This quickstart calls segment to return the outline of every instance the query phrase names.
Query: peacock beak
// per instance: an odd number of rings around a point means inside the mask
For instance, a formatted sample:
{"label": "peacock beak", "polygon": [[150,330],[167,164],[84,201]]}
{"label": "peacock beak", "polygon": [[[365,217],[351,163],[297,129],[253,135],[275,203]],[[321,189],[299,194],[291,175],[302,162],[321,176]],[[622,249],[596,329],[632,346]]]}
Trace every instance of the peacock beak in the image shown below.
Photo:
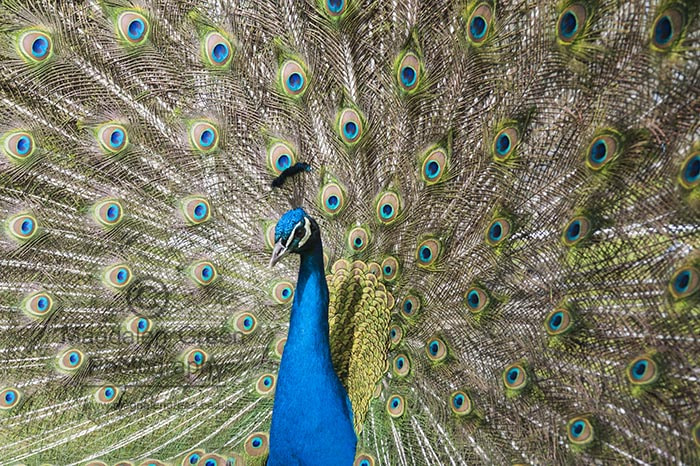
{"label": "peacock beak", "polygon": [[270,261],[270,268],[274,267],[274,265],[282,259],[288,252],[288,248],[282,244],[282,242],[280,239],[274,246],[272,254]]}

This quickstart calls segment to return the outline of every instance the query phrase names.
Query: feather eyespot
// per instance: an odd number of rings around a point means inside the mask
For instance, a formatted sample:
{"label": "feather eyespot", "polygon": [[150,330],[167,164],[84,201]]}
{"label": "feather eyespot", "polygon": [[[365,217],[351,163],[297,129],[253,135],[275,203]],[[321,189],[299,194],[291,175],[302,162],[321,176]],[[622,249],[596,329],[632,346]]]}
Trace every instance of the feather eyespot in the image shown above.
{"label": "feather eyespot", "polygon": [[152,330],[153,326],[153,322],[148,318],[140,316],[133,316],[126,321],[125,325],[127,332],[134,336],[139,337],[143,336],[147,334]]}
{"label": "feather eyespot", "polygon": [[248,312],[245,312],[234,315],[230,321],[231,328],[236,332],[246,335],[250,334],[256,329],[257,325],[257,319],[252,313]]}
{"label": "feather eyespot", "polygon": [[674,272],[669,283],[669,289],[672,295],[676,299],[680,299],[688,297],[694,294],[700,287],[700,274],[697,268],[691,266],[687,266],[681,268]]}
{"label": "feather eyespot", "polygon": [[281,141],[277,141],[269,146],[267,153],[267,160],[268,166],[275,175],[279,176],[282,172],[296,163],[296,159],[295,152],[289,144]]}
{"label": "feather eyespot", "polygon": [[560,15],[557,24],[557,32],[559,41],[565,44],[571,44],[580,35],[585,25],[588,15],[585,7],[581,3],[576,3],[565,9]]}
{"label": "feather eyespot", "polygon": [[182,356],[183,363],[187,372],[187,373],[191,373],[196,372],[202,369],[207,362],[209,358],[207,352],[200,348],[191,348],[185,352]]}
{"label": "feather eyespot", "polygon": [[401,312],[408,317],[414,316],[421,308],[421,301],[417,296],[413,295],[407,295],[403,300],[401,306]]}
{"label": "feather eyespot", "polygon": [[280,281],[275,284],[272,289],[272,296],[277,304],[286,304],[290,302],[293,298],[294,294],[294,287],[292,283],[288,281]]}
{"label": "feather eyespot", "polygon": [[435,338],[429,340],[426,346],[426,352],[429,359],[434,362],[439,362],[445,359],[447,355],[447,349],[445,344],[441,338]]}
{"label": "feather eyespot", "polygon": [[307,74],[301,63],[295,60],[288,60],[281,65],[279,75],[280,83],[286,95],[293,97],[299,97],[304,94],[308,86]]}
{"label": "feather eyespot", "polygon": [[573,320],[570,312],[564,308],[558,308],[549,313],[545,320],[545,328],[547,333],[551,336],[561,335],[567,332],[573,328],[574,321]]}
{"label": "feather eyespot", "polygon": [[214,264],[211,261],[204,260],[195,262],[188,267],[188,277],[196,284],[200,286],[207,286],[214,282],[218,276],[218,272]]}
{"label": "feather eyespot", "polygon": [[357,252],[361,252],[365,250],[368,246],[370,237],[368,230],[363,227],[356,227],[351,229],[348,235],[348,245],[352,251]]}
{"label": "feather eyespot", "polygon": [[598,171],[600,170],[618,156],[619,142],[617,138],[609,133],[595,138],[588,147],[586,160],[586,164],[591,170]]}
{"label": "feather eyespot", "polygon": [[388,191],[382,194],[381,194],[376,203],[376,215],[380,223],[387,225],[391,224],[397,219],[400,212],[400,197],[396,192]]}
{"label": "feather eyespot", "polygon": [[100,146],[104,152],[114,154],[121,152],[129,144],[128,135],[126,129],[123,125],[110,123],[111,124],[106,124],[100,127],[97,132],[97,139]]}
{"label": "feather eyespot", "polygon": [[393,282],[397,277],[399,273],[399,265],[398,261],[395,257],[389,256],[382,261],[381,267],[381,271],[383,279],[388,282]]}
{"label": "feather eyespot", "polygon": [[283,353],[284,349],[287,339],[288,338],[284,337],[279,339],[275,342],[273,349],[274,355],[279,358],[281,358]]}
{"label": "feather eyespot", "polygon": [[244,446],[245,452],[249,455],[255,457],[261,456],[267,454],[269,446],[268,434],[261,432],[257,432],[250,435],[246,440]]}
{"label": "feather eyespot", "polygon": [[210,205],[207,199],[200,196],[191,196],[183,199],[180,203],[180,211],[188,225],[199,225],[209,220],[211,216],[211,210]]}
{"label": "feather eyespot", "polygon": [[83,353],[79,350],[74,348],[73,349],[69,349],[59,354],[57,360],[58,365],[59,369],[65,372],[74,372],[78,370],[84,364],[85,360]]}
{"label": "feather eyespot", "polygon": [[205,454],[205,450],[196,449],[198,450],[193,450],[185,454],[180,465],[181,466],[197,465],[200,460]]}
{"label": "feather eyespot", "polygon": [[102,278],[104,284],[113,289],[118,291],[127,287],[132,279],[132,273],[130,267],[125,264],[118,264],[106,268],[103,273]]}
{"label": "feather eyespot", "polygon": [[406,52],[400,59],[396,71],[396,78],[401,90],[406,93],[410,93],[416,90],[420,83],[422,71],[421,63],[417,56],[410,52]]}
{"label": "feather eyespot", "polygon": [[469,18],[467,25],[467,37],[472,44],[476,46],[480,45],[487,39],[493,16],[493,11],[492,6],[486,3],[482,3],[474,9]]}
{"label": "feather eyespot", "polygon": [[506,127],[499,131],[493,141],[492,148],[493,156],[496,161],[502,162],[508,159],[514,152],[516,147],[519,142],[519,134],[516,128],[512,127]]}
{"label": "feather eyespot", "polygon": [[697,446],[700,447],[700,422],[697,422],[692,428],[692,429],[691,433],[694,441]]}
{"label": "feather eyespot", "polygon": [[373,457],[369,455],[365,454],[361,454],[359,455],[358,455],[353,464],[353,466],[375,466],[375,461]]}
{"label": "feather eyespot", "polygon": [[403,415],[405,410],[405,405],[404,398],[400,395],[393,395],[388,398],[386,407],[389,415],[394,418],[397,418]]}
{"label": "feather eyespot", "polygon": [[445,150],[441,148],[435,148],[428,151],[427,154],[423,160],[421,168],[421,177],[426,184],[430,185],[439,182],[443,177],[445,173],[447,165],[447,155]]}
{"label": "feather eyespot", "polygon": [[346,108],[339,113],[337,127],[341,138],[344,143],[349,146],[353,145],[361,139],[363,131],[363,122],[358,112],[352,109]]}
{"label": "feather eyespot", "polygon": [[207,153],[213,151],[218,147],[219,137],[218,129],[210,123],[205,121],[199,121],[191,124],[189,133],[190,135],[190,141],[193,147],[200,152]]}
{"label": "feather eyespot", "polygon": [[468,394],[464,391],[460,391],[452,392],[450,399],[450,405],[452,412],[458,415],[467,415],[471,413],[473,408],[471,399]]}
{"label": "feather eyespot", "polygon": [[333,217],[340,213],[345,208],[345,193],[339,184],[331,182],[325,185],[322,189],[320,195],[320,200],[322,212],[328,216]]}
{"label": "feather eyespot", "polygon": [[465,293],[465,297],[467,306],[472,313],[478,313],[485,309],[488,305],[490,301],[489,297],[484,290],[478,287],[472,287]]}
{"label": "feather eyespot", "polygon": [[589,220],[584,216],[576,216],[565,227],[562,239],[565,245],[572,246],[587,238],[590,232],[591,224]]}
{"label": "feather eyespot", "polygon": [[8,411],[17,408],[21,403],[23,398],[22,393],[18,389],[11,387],[7,387],[0,390],[0,411]]}
{"label": "feather eyespot", "polygon": [[47,60],[52,55],[53,49],[53,42],[51,36],[45,32],[37,30],[29,30],[20,35],[18,43],[20,54],[24,60],[30,63],[39,63]]}
{"label": "feather eyespot", "polygon": [[97,389],[94,395],[96,401],[101,404],[111,404],[117,401],[120,395],[120,392],[119,388],[113,385],[103,385]]}
{"label": "feather eyespot", "polygon": [[92,215],[95,221],[101,226],[107,228],[113,227],[119,224],[123,217],[123,209],[120,201],[113,199],[108,199],[97,202],[92,209]]}
{"label": "feather eyespot", "polygon": [[9,133],[3,137],[3,151],[11,161],[18,162],[24,161],[33,155],[35,149],[35,145],[33,137],[30,133],[22,131],[15,131]]}
{"label": "feather eyespot", "polygon": [[220,33],[211,31],[205,38],[203,44],[205,57],[208,64],[215,67],[225,67],[230,63],[233,53],[230,41]]}
{"label": "feather eyespot", "polygon": [[594,438],[594,432],[593,427],[589,419],[585,417],[576,417],[567,422],[567,435],[570,442],[576,445],[585,445],[591,443]]}
{"label": "feather eyespot", "polygon": [[408,375],[410,371],[410,361],[405,354],[399,354],[394,358],[393,363],[393,371],[396,376],[402,377]]}
{"label": "feather eyespot", "polygon": [[492,221],[487,230],[486,235],[486,240],[490,245],[495,246],[499,244],[510,236],[511,226],[510,221],[505,218],[497,218]]}
{"label": "feather eyespot", "polygon": [[441,251],[441,245],[439,241],[435,239],[427,239],[420,242],[416,250],[416,258],[417,266],[423,268],[430,268],[437,260]]}
{"label": "feather eyespot", "polygon": [[34,319],[46,319],[55,309],[54,301],[51,295],[43,291],[39,291],[30,294],[23,299],[21,307],[25,314]]}
{"label": "feather eyespot", "polygon": [[322,0],[324,3],[324,7],[326,11],[331,17],[335,19],[343,15],[347,8],[346,0]]}
{"label": "feather eyespot", "polygon": [[275,388],[276,382],[275,376],[272,374],[263,374],[258,380],[256,384],[256,391],[261,395],[265,395],[269,394],[273,392]]}
{"label": "feather eyespot", "polygon": [[395,325],[391,327],[389,332],[391,344],[394,345],[398,344],[400,342],[403,335],[403,332],[401,327],[397,325]]}
{"label": "feather eyespot", "polygon": [[700,185],[700,152],[694,152],[682,163],[679,176],[679,180],[682,186],[686,189],[694,189]]}
{"label": "feather eyespot", "polygon": [[118,18],[117,22],[120,35],[128,44],[134,45],[143,44],[148,37],[150,26],[148,20],[142,15],[134,11],[124,11]]}
{"label": "feather eyespot", "polygon": [[626,373],[629,382],[635,385],[648,385],[653,383],[659,378],[659,371],[656,362],[650,357],[644,355],[636,358],[627,366]]}
{"label": "feather eyespot", "polygon": [[524,389],[528,382],[528,377],[525,369],[522,365],[518,364],[513,364],[505,368],[502,376],[504,385],[507,389],[514,390],[519,390]]}
{"label": "feather eyespot", "polygon": [[13,216],[7,222],[9,234],[16,240],[21,241],[26,241],[35,236],[38,230],[38,224],[36,218],[32,215],[28,213],[24,213]]}
{"label": "feather eyespot", "polygon": [[675,8],[668,8],[658,15],[654,22],[651,32],[651,41],[654,47],[663,51],[671,47],[679,38],[685,23],[685,16],[682,12]]}

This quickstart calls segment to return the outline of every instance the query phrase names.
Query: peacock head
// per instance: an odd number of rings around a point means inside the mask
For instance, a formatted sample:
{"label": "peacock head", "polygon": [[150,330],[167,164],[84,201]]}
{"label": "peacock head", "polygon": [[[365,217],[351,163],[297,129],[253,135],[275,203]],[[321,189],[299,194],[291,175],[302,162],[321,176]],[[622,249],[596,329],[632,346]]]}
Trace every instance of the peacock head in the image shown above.
{"label": "peacock head", "polygon": [[275,243],[269,267],[273,266],[289,253],[297,253],[299,254],[311,249],[314,242],[312,239],[319,236],[319,228],[317,223],[310,217],[306,213],[301,207],[287,212],[280,218],[275,228]]}

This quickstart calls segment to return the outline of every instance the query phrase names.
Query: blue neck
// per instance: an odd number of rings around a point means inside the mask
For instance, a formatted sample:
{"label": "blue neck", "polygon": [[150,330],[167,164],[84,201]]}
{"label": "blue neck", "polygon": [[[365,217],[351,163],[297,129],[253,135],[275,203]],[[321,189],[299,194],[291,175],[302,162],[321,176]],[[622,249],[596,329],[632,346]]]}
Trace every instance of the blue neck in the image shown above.
{"label": "blue neck", "polygon": [[353,427],[351,407],[346,392],[333,369],[329,341],[328,309],[329,297],[324,270],[321,240],[317,237],[313,239],[311,250],[302,254],[294,300],[291,313],[289,333],[284,349],[277,382],[270,436],[270,453],[267,466],[281,464],[353,464],[357,439]]}

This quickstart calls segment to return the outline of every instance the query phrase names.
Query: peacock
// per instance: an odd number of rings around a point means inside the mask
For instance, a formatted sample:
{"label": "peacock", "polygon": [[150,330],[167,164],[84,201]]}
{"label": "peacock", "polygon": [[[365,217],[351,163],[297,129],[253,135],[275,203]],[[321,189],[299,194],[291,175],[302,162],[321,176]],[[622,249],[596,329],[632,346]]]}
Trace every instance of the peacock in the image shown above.
{"label": "peacock", "polygon": [[0,465],[301,465],[700,464],[700,4],[693,0],[76,0],[1,0],[0,13]]}

